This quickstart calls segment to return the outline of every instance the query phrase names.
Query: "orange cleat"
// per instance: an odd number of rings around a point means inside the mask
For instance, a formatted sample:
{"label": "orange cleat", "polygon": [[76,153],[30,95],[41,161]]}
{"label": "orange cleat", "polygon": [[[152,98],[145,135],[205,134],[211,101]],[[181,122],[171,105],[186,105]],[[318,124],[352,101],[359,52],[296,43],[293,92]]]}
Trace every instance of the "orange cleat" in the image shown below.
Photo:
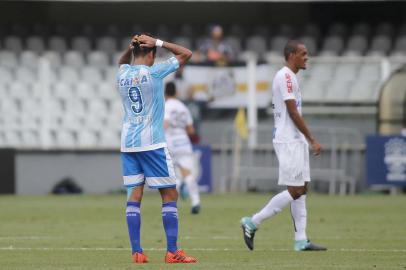
{"label": "orange cleat", "polygon": [[180,249],[175,252],[176,253],[167,252],[165,258],[165,263],[195,263],[197,262],[196,258],[191,257],[187,256],[183,250]]}
{"label": "orange cleat", "polygon": [[148,257],[143,253],[142,253],[137,252],[133,254],[132,257],[134,263],[140,264],[144,263],[148,263]]}

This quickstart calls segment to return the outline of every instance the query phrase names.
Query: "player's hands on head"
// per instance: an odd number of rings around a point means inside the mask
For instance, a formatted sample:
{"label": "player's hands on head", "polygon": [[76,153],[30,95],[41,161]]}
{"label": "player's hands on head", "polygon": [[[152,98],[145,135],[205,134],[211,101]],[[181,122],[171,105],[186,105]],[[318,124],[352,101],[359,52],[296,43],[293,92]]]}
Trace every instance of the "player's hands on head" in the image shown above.
{"label": "player's hands on head", "polygon": [[136,44],[138,41],[138,35],[136,35],[132,37],[129,47],[131,50],[134,49],[135,42]]}
{"label": "player's hands on head", "polygon": [[153,48],[154,47],[156,43],[156,39],[152,37],[145,35],[139,35],[138,37],[137,35],[137,40],[140,44],[140,48],[141,47]]}
{"label": "player's hands on head", "polygon": [[313,153],[313,155],[317,156],[320,155],[321,151],[321,149],[322,149],[320,144],[315,140],[311,142],[311,146]]}

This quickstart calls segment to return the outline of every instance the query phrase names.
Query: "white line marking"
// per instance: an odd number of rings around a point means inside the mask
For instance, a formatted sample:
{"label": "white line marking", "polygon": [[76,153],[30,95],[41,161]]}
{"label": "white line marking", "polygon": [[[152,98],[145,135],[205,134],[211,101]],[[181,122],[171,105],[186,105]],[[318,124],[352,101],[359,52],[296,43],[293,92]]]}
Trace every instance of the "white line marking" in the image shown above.
{"label": "white line marking", "polygon": [[[87,248],[83,247],[62,247],[58,248],[38,247],[17,247],[9,246],[7,247],[0,247],[0,250],[7,251],[43,251],[130,251],[130,248],[116,248],[94,247]],[[364,253],[373,252],[396,253],[406,253],[406,249],[346,249],[342,248],[340,249],[330,249],[327,251],[334,252],[366,252]],[[186,250],[195,251],[207,251],[209,252],[214,251],[218,252],[225,251],[248,251],[248,249],[240,249],[218,248],[192,248]],[[262,252],[264,251],[279,252],[294,252],[290,249],[257,249],[254,251],[258,251]],[[143,250],[150,251],[166,251],[166,248],[147,248]]]}
{"label": "white line marking", "polygon": [[38,240],[49,239],[53,239],[62,238],[60,237],[42,236],[2,236],[4,237],[0,237],[0,240]]}

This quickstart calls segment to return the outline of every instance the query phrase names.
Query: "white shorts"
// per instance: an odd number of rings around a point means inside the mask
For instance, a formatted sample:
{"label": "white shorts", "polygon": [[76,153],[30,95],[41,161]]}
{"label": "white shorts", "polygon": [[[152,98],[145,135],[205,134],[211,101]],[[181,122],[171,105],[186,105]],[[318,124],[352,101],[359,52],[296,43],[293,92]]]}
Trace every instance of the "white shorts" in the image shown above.
{"label": "white shorts", "polygon": [[174,164],[175,166],[179,166],[190,171],[192,171],[195,169],[196,165],[196,160],[195,155],[193,152],[189,154],[176,154],[172,155]]}
{"label": "white shorts", "polygon": [[274,147],[279,163],[279,176],[278,183],[279,185],[294,186],[304,186],[306,182],[310,182],[309,150],[307,143],[298,141],[299,142],[287,143],[274,143]]}

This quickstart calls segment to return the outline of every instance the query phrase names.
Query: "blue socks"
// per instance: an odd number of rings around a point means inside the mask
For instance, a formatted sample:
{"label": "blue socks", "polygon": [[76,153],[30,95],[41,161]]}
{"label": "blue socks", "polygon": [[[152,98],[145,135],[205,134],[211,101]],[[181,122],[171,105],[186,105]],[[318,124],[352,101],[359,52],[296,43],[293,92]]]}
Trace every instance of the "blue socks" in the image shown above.
{"label": "blue socks", "polygon": [[137,253],[142,253],[142,249],[140,243],[140,229],[141,225],[140,202],[127,202],[126,212],[126,216],[130,241],[132,249],[132,253],[139,252]]}
{"label": "blue socks", "polygon": [[162,204],[162,217],[164,229],[166,234],[167,242],[167,249],[168,251],[173,253],[177,251],[178,226],[178,216],[176,200],[172,202],[167,202]]}

